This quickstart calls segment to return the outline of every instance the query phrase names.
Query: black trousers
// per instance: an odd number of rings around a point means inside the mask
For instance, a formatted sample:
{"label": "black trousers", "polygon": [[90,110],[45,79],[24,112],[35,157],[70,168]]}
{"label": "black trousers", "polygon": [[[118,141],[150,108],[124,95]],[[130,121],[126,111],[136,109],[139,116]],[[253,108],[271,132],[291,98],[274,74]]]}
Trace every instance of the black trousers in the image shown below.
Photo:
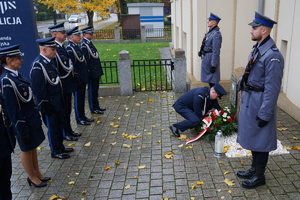
{"label": "black trousers", "polygon": [[54,112],[50,115],[46,115],[42,114],[43,120],[45,124],[48,129],[48,132],[47,132],[50,149],[53,155],[54,154],[60,154],[65,148],[63,144],[62,125],[62,117],[61,112],[53,111]]}
{"label": "black trousers", "polygon": [[260,152],[252,151],[253,162],[252,163],[252,167],[263,169],[265,169],[266,168],[269,156],[269,152]]}
{"label": "black trousers", "polygon": [[74,103],[75,115],[76,121],[80,121],[85,119],[85,98],[86,88],[86,84],[81,84],[74,93]]}
{"label": "black trousers", "polygon": [[72,109],[72,93],[63,93],[64,103],[65,106],[63,111],[62,112],[62,116],[63,130],[62,132],[63,136],[67,136],[71,134],[73,131],[70,123],[70,117]]}
{"label": "black trousers", "polygon": [[12,170],[11,155],[10,155],[0,159],[0,199],[3,200],[10,200],[12,199],[12,195],[10,187],[11,187],[11,183],[10,178],[11,180]]}
{"label": "black trousers", "polygon": [[88,89],[88,95],[89,105],[91,112],[95,111],[100,109],[98,98],[99,83],[100,79],[99,77],[97,78],[92,78],[89,80]]}

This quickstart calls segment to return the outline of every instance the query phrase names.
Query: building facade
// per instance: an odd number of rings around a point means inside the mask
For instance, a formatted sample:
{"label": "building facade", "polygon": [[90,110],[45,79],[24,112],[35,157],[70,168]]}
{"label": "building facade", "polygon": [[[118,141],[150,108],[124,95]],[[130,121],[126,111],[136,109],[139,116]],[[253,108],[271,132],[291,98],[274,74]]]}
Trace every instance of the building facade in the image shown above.
{"label": "building facade", "polygon": [[271,33],[271,37],[273,38],[285,59],[284,77],[282,83],[282,90],[278,102],[278,106],[289,114],[298,121],[300,121],[300,90],[296,87],[299,83],[300,67],[299,68],[300,36],[300,22],[295,19],[300,19],[300,1],[296,0],[228,0],[224,1],[216,0],[171,0],[172,20],[172,38],[171,49],[174,50],[179,48],[185,51],[187,63],[187,75],[189,84],[193,88],[206,85],[200,81],[200,75],[201,59],[197,56],[204,34],[208,31],[207,24],[207,19],[211,12],[218,15],[222,19],[219,24],[223,39],[221,51],[221,83],[229,90],[231,76],[233,71],[238,68],[246,66],[248,55],[255,43],[251,39],[250,31],[251,27],[247,24],[253,21],[255,10],[279,22],[274,27]]}

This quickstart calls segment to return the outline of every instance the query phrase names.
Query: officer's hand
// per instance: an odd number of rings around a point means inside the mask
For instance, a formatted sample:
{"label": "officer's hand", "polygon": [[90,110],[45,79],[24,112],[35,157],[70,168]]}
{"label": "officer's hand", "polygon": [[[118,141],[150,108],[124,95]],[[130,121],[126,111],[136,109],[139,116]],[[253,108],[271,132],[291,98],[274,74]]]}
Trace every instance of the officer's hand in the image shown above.
{"label": "officer's hand", "polygon": [[261,129],[262,128],[267,125],[269,121],[267,121],[260,119],[257,115],[256,120],[258,121],[258,125]]}
{"label": "officer's hand", "polygon": [[201,51],[199,51],[198,54],[199,57],[201,57]]}
{"label": "officer's hand", "polygon": [[22,135],[21,136],[21,142],[25,144],[27,144],[29,141],[29,133],[26,134]]}
{"label": "officer's hand", "polygon": [[210,67],[210,71],[211,73],[215,73],[216,69],[216,67]]}

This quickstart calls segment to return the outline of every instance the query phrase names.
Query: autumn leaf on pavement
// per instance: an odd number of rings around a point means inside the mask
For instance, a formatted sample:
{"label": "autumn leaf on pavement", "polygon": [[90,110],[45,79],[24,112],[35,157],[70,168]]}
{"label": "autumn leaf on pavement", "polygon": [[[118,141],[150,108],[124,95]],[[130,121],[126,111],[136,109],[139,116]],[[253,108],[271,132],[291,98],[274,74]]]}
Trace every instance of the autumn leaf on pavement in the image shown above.
{"label": "autumn leaf on pavement", "polygon": [[194,184],[189,188],[191,189],[195,189],[195,188],[197,184],[196,183]]}
{"label": "autumn leaf on pavement", "polygon": [[154,100],[150,98],[149,97],[148,101],[151,102]]}
{"label": "autumn leaf on pavement", "polygon": [[229,179],[225,179],[224,182],[229,186],[234,186],[235,184],[233,180]]}
{"label": "autumn leaf on pavement", "polygon": [[219,164],[223,164],[224,166],[224,162],[220,162],[222,161],[218,162]]}
{"label": "autumn leaf on pavement", "polygon": [[277,128],[277,130],[282,131],[288,130],[288,128]]}
{"label": "autumn leaf on pavement", "polygon": [[130,146],[132,145],[124,144],[123,143],[123,147],[128,148],[132,147]]}
{"label": "autumn leaf on pavement", "polygon": [[112,143],[110,143],[110,145],[114,145],[118,143],[116,142]]}
{"label": "autumn leaf on pavement", "polygon": [[140,165],[142,166],[137,166],[138,169],[143,169],[147,166],[145,165]]}
{"label": "autumn leaf on pavement", "polygon": [[52,195],[48,200],[64,200],[68,198],[64,196],[62,196]]}
{"label": "autumn leaf on pavement", "polygon": [[85,144],[84,147],[89,147],[91,144],[91,142],[89,142]]}
{"label": "autumn leaf on pavement", "polygon": [[296,137],[293,137],[293,140],[300,140]]}
{"label": "autumn leaf on pavement", "polygon": [[182,134],[181,134],[179,138],[178,136],[178,139],[183,140],[184,140],[188,137],[186,135]]}
{"label": "autumn leaf on pavement", "polygon": [[110,122],[110,126],[113,126],[115,123],[114,122]]}
{"label": "autumn leaf on pavement", "polygon": [[161,140],[159,140],[155,143],[158,144],[162,143],[161,142]]}
{"label": "autumn leaf on pavement", "polygon": [[183,144],[177,146],[181,148],[182,146],[183,148]]}
{"label": "autumn leaf on pavement", "polygon": [[86,191],[82,191],[82,194],[86,194],[88,192]]}
{"label": "autumn leaf on pavement", "polygon": [[105,166],[104,169],[106,171],[111,169],[111,167],[107,166]]}
{"label": "autumn leaf on pavement", "polygon": [[225,170],[224,175],[232,173],[230,171],[226,171]]}
{"label": "autumn leaf on pavement", "polygon": [[300,151],[300,146],[299,146],[296,145],[292,147],[292,149]]}
{"label": "autumn leaf on pavement", "polygon": [[68,182],[68,185],[74,185],[75,183],[75,181],[72,181]]}
{"label": "autumn leaf on pavement", "polygon": [[170,151],[165,154],[164,155],[165,158],[170,159],[174,157],[174,152]]}
{"label": "autumn leaf on pavement", "polygon": [[130,187],[130,185],[128,185],[124,187],[126,188],[124,189],[129,189]]}
{"label": "autumn leaf on pavement", "polygon": [[228,193],[231,194],[233,192],[230,190],[228,190]]}
{"label": "autumn leaf on pavement", "polygon": [[120,165],[120,161],[115,161],[116,166],[117,165]]}
{"label": "autumn leaf on pavement", "polygon": [[75,143],[72,143],[68,144],[68,146],[72,146],[76,144]]}
{"label": "autumn leaf on pavement", "polygon": [[206,184],[202,181],[197,181],[196,184],[199,185],[203,185]]}
{"label": "autumn leaf on pavement", "polygon": [[37,150],[41,150],[43,148],[41,147],[37,147]]}
{"label": "autumn leaf on pavement", "polygon": [[286,146],[282,147],[287,150],[291,150],[293,148]]}

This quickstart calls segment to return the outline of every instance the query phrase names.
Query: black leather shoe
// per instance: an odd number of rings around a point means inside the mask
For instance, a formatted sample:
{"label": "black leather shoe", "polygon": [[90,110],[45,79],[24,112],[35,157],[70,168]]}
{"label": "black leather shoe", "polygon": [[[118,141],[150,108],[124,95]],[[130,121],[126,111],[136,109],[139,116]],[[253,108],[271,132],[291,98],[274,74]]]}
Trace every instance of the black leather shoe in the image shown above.
{"label": "black leather shoe", "polygon": [[94,119],[85,117],[84,120],[84,121],[89,122],[94,122]]}
{"label": "black leather shoe", "polygon": [[65,148],[65,149],[61,151],[64,153],[69,153],[74,151],[74,149],[72,148]]}
{"label": "black leather shoe", "polygon": [[98,107],[100,108],[96,110],[102,111],[106,111],[106,108],[104,108]]}
{"label": "black leather shoe", "polygon": [[180,135],[178,129],[178,128],[173,125],[172,125],[169,127],[174,136],[179,137],[180,137]]}
{"label": "black leather shoe", "polygon": [[79,121],[77,121],[77,124],[84,125],[91,125],[91,123],[83,120]]}
{"label": "black leather shoe", "polygon": [[79,138],[72,136],[67,136],[69,135],[65,136],[64,135],[64,140],[73,141],[77,141],[78,139]]}
{"label": "black leather shoe", "polygon": [[95,110],[93,111],[92,112],[92,113],[97,114],[104,114],[104,112],[100,110]]}
{"label": "black leather shoe", "polygon": [[75,137],[80,137],[81,135],[81,133],[77,133],[73,132],[69,134]]}
{"label": "black leather shoe", "polygon": [[70,155],[61,153],[59,154],[51,154],[52,159],[53,158],[64,159],[70,158]]}
{"label": "black leather shoe", "polygon": [[251,167],[251,168],[245,171],[239,171],[238,170],[237,175],[239,178],[248,179],[249,179],[255,174],[256,170],[254,167]]}
{"label": "black leather shoe", "polygon": [[37,188],[42,187],[48,186],[47,185],[47,183],[43,182],[39,183],[41,184],[36,184],[32,182],[28,177],[27,180],[27,181],[30,187],[33,183],[34,188],[35,187],[39,187]]}
{"label": "black leather shoe", "polygon": [[242,182],[242,187],[248,189],[253,189],[257,187],[265,184],[266,183],[265,180],[265,176],[259,176],[255,174],[256,175],[253,175],[251,179],[245,180],[247,181]]}
{"label": "black leather shoe", "polygon": [[52,177],[44,177],[43,179],[39,179],[43,182],[46,182],[53,179],[50,178]]}

